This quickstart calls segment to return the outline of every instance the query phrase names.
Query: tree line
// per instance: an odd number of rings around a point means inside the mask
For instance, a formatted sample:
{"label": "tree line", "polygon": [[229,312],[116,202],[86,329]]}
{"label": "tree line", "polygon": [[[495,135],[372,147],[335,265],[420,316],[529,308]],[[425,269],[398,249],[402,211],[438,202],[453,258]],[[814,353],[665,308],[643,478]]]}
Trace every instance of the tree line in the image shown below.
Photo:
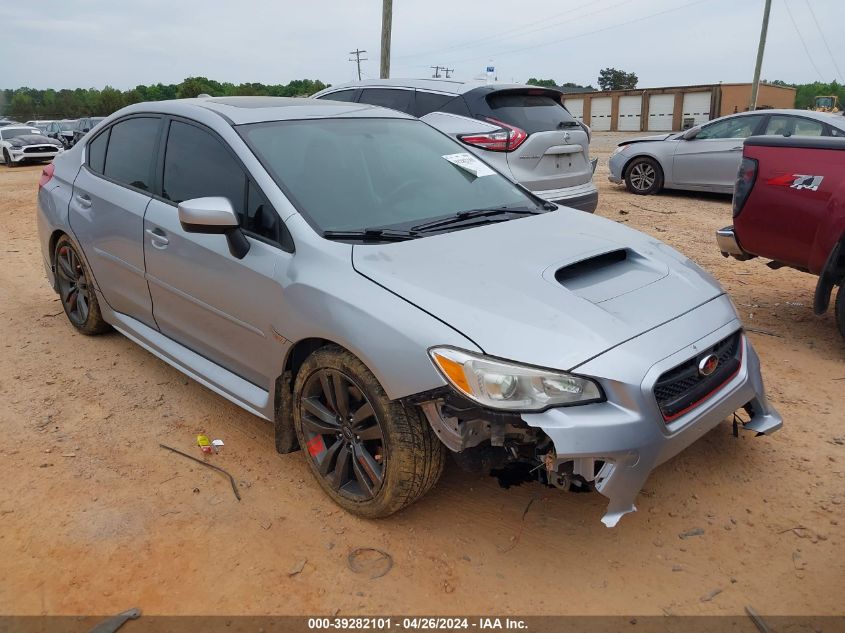
{"label": "tree line", "polygon": [[264,96],[305,97],[326,88],[327,84],[319,80],[304,79],[294,80],[286,84],[241,83],[220,82],[203,77],[190,77],[177,84],[139,85],[132,89],[123,91],[107,86],[101,89],[93,88],[64,89],[60,90],[49,89],[41,90],[26,87],[0,90],[0,115],[19,121],[34,119],[73,119],[86,116],[106,116],[125,106],[140,102],[195,97],[201,94],[208,94],[212,96]]}

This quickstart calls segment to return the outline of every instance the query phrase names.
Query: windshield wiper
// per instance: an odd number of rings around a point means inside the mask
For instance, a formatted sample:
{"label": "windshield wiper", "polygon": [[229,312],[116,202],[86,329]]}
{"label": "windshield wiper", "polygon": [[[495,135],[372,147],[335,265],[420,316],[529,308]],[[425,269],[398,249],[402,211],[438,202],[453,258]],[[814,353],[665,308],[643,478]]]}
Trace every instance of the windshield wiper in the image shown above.
{"label": "windshield wiper", "polygon": [[348,240],[395,241],[403,241],[413,239],[420,237],[415,231],[404,231],[388,229],[372,228],[357,230],[327,230],[322,233],[323,237],[327,239]]}
{"label": "windshield wiper", "polygon": [[492,218],[496,216],[507,215],[534,215],[544,212],[538,209],[518,208],[511,208],[505,206],[501,207],[495,207],[460,211],[449,217],[442,219],[427,222],[411,227],[410,231],[429,231],[456,225],[468,220],[479,218]]}

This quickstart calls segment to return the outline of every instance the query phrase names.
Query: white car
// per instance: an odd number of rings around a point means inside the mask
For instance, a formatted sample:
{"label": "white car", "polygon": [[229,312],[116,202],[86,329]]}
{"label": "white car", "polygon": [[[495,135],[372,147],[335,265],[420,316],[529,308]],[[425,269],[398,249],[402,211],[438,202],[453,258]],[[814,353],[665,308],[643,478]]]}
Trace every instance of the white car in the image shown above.
{"label": "white car", "polygon": [[64,151],[60,141],[47,137],[37,128],[17,125],[13,126],[0,127],[0,159],[8,167],[28,161],[42,162],[51,160],[56,156]]}

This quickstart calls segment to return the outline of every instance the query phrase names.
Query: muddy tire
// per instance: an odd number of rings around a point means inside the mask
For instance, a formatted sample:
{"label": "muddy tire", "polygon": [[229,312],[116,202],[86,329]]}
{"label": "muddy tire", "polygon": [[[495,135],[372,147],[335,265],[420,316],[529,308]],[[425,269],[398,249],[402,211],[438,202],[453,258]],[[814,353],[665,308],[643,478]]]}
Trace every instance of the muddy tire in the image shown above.
{"label": "muddy tire", "polygon": [[632,193],[639,195],[649,195],[658,193],[663,187],[664,178],[662,169],[657,161],[648,157],[639,157],[632,160],[625,170],[625,181],[627,190]]}
{"label": "muddy tire", "polygon": [[102,317],[93,283],[93,278],[85,262],[67,236],[63,236],[58,240],[54,253],[54,260],[60,300],[68,320],[80,332],[87,335],[96,335],[104,333],[112,329]]}
{"label": "muddy tire", "polygon": [[6,149],[3,150],[3,155],[4,163],[7,168],[13,168],[15,165],[14,160],[13,162],[10,156],[10,155]]}
{"label": "muddy tire", "polygon": [[296,451],[300,448],[293,421],[293,398],[290,371],[286,371],[280,379],[276,395],[274,429],[274,439],[277,452],[281,454],[287,454]]}
{"label": "muddy tire", "polygon": [[841,284],[839,287],[835,307],[835,318],[839,331],[843,338],[845,338],[845,279],[843,279]]}
{"label": "muddy tire", "polygon": [[321,487],[333,501],[349,512],[365,518],[378,518],[388,516],[413,503],[427,492],[440,479],[445,459],[445,449],[419,410],[390,400],[375,377],[357,357],[336,345],[319,349],[306,359],[296,376],[293,391],[294,427],[308,465]]}

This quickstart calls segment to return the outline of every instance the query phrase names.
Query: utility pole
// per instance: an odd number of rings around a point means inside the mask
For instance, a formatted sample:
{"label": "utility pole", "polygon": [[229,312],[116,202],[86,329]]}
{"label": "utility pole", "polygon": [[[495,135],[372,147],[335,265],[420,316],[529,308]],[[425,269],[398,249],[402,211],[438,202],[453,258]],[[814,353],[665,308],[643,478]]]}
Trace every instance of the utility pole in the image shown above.
{"label": "utility pole", "polygon": [[362,77],[361,74],[361,61],[367,61],[368,58],[364,57],[363,58],[360,56],[368,51],[364,50],[360,50],[356,49],[355,51],[351,51],[349,54],[355,56],[354,60],[351,56],[348,61],[355,61],[357,65],[357,69],[358,79],[360,81]]}
{"label": "utility pole", "polygon": [[764,12],[760,37],[753,80],[750,109],[756,111],[759,83],[761,69],[766,41],[769,18],[771,6],[771,0],[765,0]]}
{"label": "utility pole", "polygon": [[431,66],[430,68],[434,69],[434,74],[431,76],[434,78],[440,78],[439,70],[444,69],[444,68],[440,66]]}
{"label": "utility pole", "polygon": [[391,40],[392,18],[392,8],[393,0],[383,0],[382,30],[381,39],[380,72],[380,78],[384,79],[388,79],[390,75],[390,54]]}

